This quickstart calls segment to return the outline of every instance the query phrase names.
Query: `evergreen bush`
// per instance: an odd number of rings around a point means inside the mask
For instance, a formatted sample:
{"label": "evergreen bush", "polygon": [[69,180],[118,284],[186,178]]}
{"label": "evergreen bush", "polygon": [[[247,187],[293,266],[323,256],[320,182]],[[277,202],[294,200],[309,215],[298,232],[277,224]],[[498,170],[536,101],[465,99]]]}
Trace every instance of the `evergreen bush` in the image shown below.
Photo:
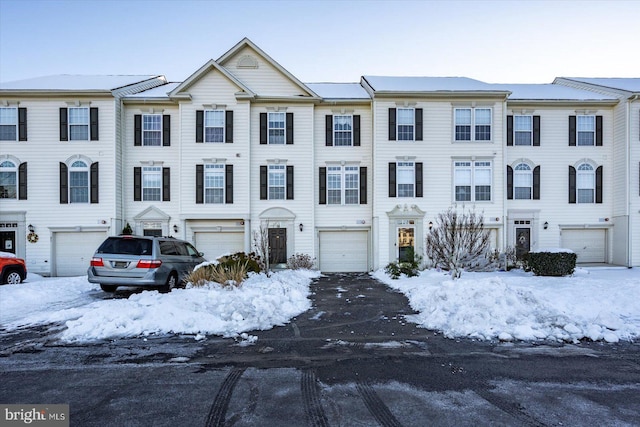
{"label": "evergreen bush", "polygon": [[526,265],[536,276],[567,276],[573,274],[576,264],[577,256],[575,253],[567,251],[539,251],[537,252],[529,252],[526,258]]}

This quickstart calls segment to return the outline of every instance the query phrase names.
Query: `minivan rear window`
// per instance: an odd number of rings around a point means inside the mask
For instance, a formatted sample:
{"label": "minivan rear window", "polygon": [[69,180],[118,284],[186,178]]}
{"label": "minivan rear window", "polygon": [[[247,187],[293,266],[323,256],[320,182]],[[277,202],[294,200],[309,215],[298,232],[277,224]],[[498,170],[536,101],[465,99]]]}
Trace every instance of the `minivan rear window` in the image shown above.
{"label": "minivan rear window", "polygon": [[127,255],[152,255],[152,240],[147,239],[127,238],[121,238],[113,237],[107,239],[97,250],[98,253],[118,254]]}

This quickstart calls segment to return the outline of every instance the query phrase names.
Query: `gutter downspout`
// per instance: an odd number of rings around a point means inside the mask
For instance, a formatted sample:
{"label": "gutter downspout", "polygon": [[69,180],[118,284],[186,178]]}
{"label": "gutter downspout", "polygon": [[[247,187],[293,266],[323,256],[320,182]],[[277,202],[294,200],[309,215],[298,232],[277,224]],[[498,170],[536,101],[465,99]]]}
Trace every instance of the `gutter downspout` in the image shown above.
{"label": "gutter downspout", "polygon": [[503,104],[503,135],[502,135],[500,151],[502,158],[500,163],[502,168],[501,173],[503,177],[502,217],[503,224],[502,237],[502,245],[501,250],[505,251],[508,245],[507,238],[508,234],[507,201],[507,181],[505,172],[506,160],[506,126],[508,112],[507,105],[509,95],[506,95]]}
{"label": "gutter downspout", "polygon": [[632,165],[631,154],[631,104],[638,100],[638,94],[627,100],[626,106],[627,112],[626,152],[627,152],[628,166],[626,171],[627,203],[627,212],[628,230],[629,238],[627,244],[628,244],[627,257],[627,267],[632,267],[633,259],[633,250],[632,227],[633,223],[632,218],[631,183],[630,181],[631,175],[631,169]]}

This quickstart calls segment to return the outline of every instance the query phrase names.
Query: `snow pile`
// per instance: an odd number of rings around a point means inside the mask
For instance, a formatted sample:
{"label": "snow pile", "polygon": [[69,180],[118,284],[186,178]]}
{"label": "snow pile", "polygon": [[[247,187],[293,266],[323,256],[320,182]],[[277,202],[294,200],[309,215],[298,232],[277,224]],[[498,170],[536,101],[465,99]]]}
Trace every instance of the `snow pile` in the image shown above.
{"label": "snow pile", "polygon": [[[146,336],[151,334],[174,333],[195,334],[198,339],[207,334],[221,335],[226,337],[237,336],[244,331],[269,329],[276,325],[283,325],[292,318],[310,308],[309,285],[312,278],[317,277],[320,273],[304,270],[285,270],[268,277],[263,274],[254,274],[239,287],[225,287],[212,283],[204,287],[185,289],[176,289],[166,295],[155,291],[147,291],[133,294],[127,299],[104,299],[104,294],[86,281],[86,277],[47,280],[33,284],[14,285],[0,288],[1,306],[0,322],[8,329],[34,324],[65,322],[66,328],[60,336],[65,341],[74,342],[121,337]],[[14,305],[22,299],[40,300],[40,310],[31,309],[26,317],[19,305]],[[58,293],[58,301],[53,295],[54,288]],[[72,283],[69,290],[63,280]],[[60,309],[53,309],[52,304],[57,304]]]}
{"label": "snow pile", "polygon": [[492,273],[465,273],[462,279],[451,281],[447,273],[434,271],[423,271],[419,277],[392,280],[381,269],[372,275],[408,296],[411,305],[419,314],[407,316],[407,320],[417,323],[421,327],[440,331],[447,337],[468,337],[486,340],[499,339],[504,341],[519,340],[547,340],[575,342],[582,339],[599,340],[614,342],[633,339],[640,336],[640,279],[640,271],[635,269],[603,270],[584,271],[579,269],[572,277],[538,277],[519,271]]}

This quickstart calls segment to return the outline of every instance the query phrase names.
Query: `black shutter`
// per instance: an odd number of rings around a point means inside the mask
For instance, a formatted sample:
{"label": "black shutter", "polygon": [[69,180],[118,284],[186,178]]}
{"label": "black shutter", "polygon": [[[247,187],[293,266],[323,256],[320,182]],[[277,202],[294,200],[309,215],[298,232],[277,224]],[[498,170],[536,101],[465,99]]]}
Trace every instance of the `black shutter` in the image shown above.
{"label": "black shutter", "polygon": [[142,115],[137,114],[139,115],[134,115],[134,146],[141,146],[142,144]]}
{"label": "black shutter", "polygon": [[396,140],[396,108],[389,108],[388,115],[388,138],[391,142],[392,141]]}
{"label": "black shutter", "polygon": [[225,165],[225,203],[229,204],[233,204],[233,165]]}
{"label": "black shutter", "polygon": [[540,166],[536,166],[533,171],[533,199],[536,200],[540,200],[540,172],[541,168]]}
{"label": "black shutter", "polygon": [[333,116],[331,115],[326,115],[325,118],[325,145],[328,146],[333,146]]}
{"label": "black shutter", "polygon": [[423,197],[423,164],[422,162],[419,162],[415,163],[415,197]]}
{"label": "black shutter", "polygon": [[95,141],[99,140],[99,127],[98,112],[98,108],[94,107],[90,109],[90,140]]}
{"label": "black shutter", "polygon": [[294,142],[294,117],[293,113],[286,113],[286,144],[293,144]]}
{"label": "black shutter", "polygon": [[573,166],[569,166],[569,203],[576,203],[576,170]]}
{"label": "black shutter", "polygon": [[540,130],[541,132],[540,123],[540,116],[533,116],[533,146],[540,146]]}
{"label": "black shutter", "polygon": [[260,166],[260,199],[263,200],[267,200],[268,198],[268,188],[267,184],[268,172],[268,167],[266,166]]}
{"label": "black shutter", "polygon": [[389,173],[388,182],[388,191],[389,197],[396,197],[396,163],[391,163],[390,161],[388,168]]}
{"label": "black shutter", "polygon": [[513,146],[514,144],[514,135],[513,124],[514,118],[513,120],[513,115],[508,115],[507,118],[507,146]]}
{"label": "black shutter", "polygon": [[90,203],[99,203],[99,162],[93,162],[90,167]]}
{"label": "black shutter", "polygon": [[65,163],[60,162],[60,171],[59,175],[60,185],[59,192],[60,204],[68,204],[68,169]]}
{"label": "black shutter", "polygon": [[60,108],[59,116],[60,134],[60,141],[68,141],[68,115],[67,108]]}
{"label": "black shutter", "polygon": [[196,143],[203,143],[204,141],[204,110],[197,110],[196,113]]}
{"label": "black shutter", "polygon": [[359,146],[361,145],[361,141],[360,122],[361,116],[359,115],[354,115],[353,118],[353,146]]}
{"label": "black shutter", "polygon": [[141,167],[134,167],[134,201],[141,201],[142,199],[142,171]]}
{"label": "black shutter", "polygon": [[286,166],[286,199],[289,200],[293,200],[294,198],[294,167],[292,166]]}
{"label": "black shutter", "polygon": [[512,200],[514,191],[513,184],[514,175],[512,167],[507,165],[507,198],[508,200]]}
{"label": "black shutter", "polygon": [[360,167],[360,183],[359,181],[360,189],[360,204],[367,204],[367,167]]}
{"label": "black shutter", "polygon": [[569,146],[576,146],[576,116],[569,116]]}
{"label": "black shutter", "polygon": [[18,141],[27,141],[27,108],[18,108]]}
{"label": "black shutter", "polygon": [[[323,205],[326,204],[326,198],[327,174],[326,167],[319,167],[319,204]],[[326,116],[329,117],[331,116]]]}
{"label": "black shutter", "polygon": [[225,114],[225,143],[233,143],[233,111],[226,111]]}
{"label": "black shutter", "polygon": [[204,203],[204,165],[200,164],[196,164],[196,204],[200,204]]}
{"label": "black shutter", "polygon": [[163,115],[162,120],[162,145],[165,146],[170,146],[171,144],[171,116],[169,115]]}
{"label": "black shutter", "polygon": [[260,113],[260,138],[259,143],[262,144],[267,144],[267,113]]}
{"label": "black shutter", "polygon": [[27,162],[19,164],[18,173],[18,179],[19,183],[18,190],[18,200],[27,200],[27,188],[28,190],[27,181],[28,176],[27,173]]}
{"label": "black shutter", "polygon": [[415,111],[415,140],[418,141],[422,141],[423,139],[423,109],[421,108],[416,108]]}
{"label": "black shutter", "polygon": [[595,175],[596,180],[595,197],[595,202],[598,203],[603,203],[603,166],[599,166],[596,170]]}
{"label": "black shutter", "polygon": [[603,144],[603,128],[602,130],[603,124],[603,116],[596,116],[596,138],[595,145],[598,146],[602,146]]}
{"label": "black shutter", "polygon": [[162,190],[162,200],[165,201],[170,201],[170,168],[166,167],[163,167],[162,170],[163,189]]}

